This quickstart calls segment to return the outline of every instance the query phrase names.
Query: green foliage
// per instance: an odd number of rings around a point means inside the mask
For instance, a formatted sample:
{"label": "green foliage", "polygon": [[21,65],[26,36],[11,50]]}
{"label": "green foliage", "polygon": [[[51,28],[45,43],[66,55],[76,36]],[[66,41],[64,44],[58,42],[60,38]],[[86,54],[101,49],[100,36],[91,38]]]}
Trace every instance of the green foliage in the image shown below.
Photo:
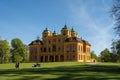
{"label": "green foliage", "polygon": [[13,39],[11,42],[12,48],[16,49],[20,47],[23,47],[23,44],[21,40],[17,38]]}
{"label": "green foliage", "polygon": [[99,61],[99,57],[96,55],[94,51],[92,51],[91,54],[91,59],[96,59],[94,60]]}
{"label": "green foliage", "polygon": [[93,50],[91,53],[91,58],[93,59],[97,59],[97,56],[94,52]]}
{"label": "green foliage", "polygon": [[102,62],[110,62],[111,59],[109,50],[107,48],[100,53],[100,57]]}
{"label": "green foliage", "polygon": [[0,40],[0,63],[5,63],[9,62],[10,54],[10,47],[8,42],[6,41],[8,40]]}
{"label": "green foliage", "polygon": [[[111,9],[111,14],[112,16],[115,21],[115,28],[114,28],[117,35],[120,37],[120,0],[114,0],[114,3],[112,8]],[[113,61],[120,62],[120,39],[114,41],[113,40],[111,49],[112,51],[112,56],[111,54],[112,58],[111,60]]]}
{"label": "green foliage", "polygon": [[111,46],[112,53],[117,54],[120,56],[120,40],[117,40],[112,42],[112,48]]}
{"label": "green foliage", "polygon": [[120,40],[114,40],[112,43],[112,48],[111,46],[112,53],[111,57],[112,57],[111,61],[114,62],[120,62]]}
{"label": "green foliage", "polygon": [[15,53],[14,58],[17,62],[21,62],[23,59],[23,57],[18,54],[16,54]]}
{"label": "green foliage", "polygon": [[119,58],[117,54],[111,53],[110,54],[111,60],[109,61],[113,62],[117,62]]}
{"label": "green foliage", "polygon": [[11,43],[13,49],[12,50],[12,60],[15,61],[26,61],[27,57],[26,55],[28,54],[26,49],[24,45],[20,39],[16,38],[12,40]]}

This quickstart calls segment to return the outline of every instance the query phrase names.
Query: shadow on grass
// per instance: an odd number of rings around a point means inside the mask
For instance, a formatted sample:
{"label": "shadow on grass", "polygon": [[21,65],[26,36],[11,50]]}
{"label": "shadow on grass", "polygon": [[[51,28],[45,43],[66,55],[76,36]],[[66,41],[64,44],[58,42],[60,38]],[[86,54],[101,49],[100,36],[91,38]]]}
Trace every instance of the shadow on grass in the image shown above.
{"label": "shadow on grass", "polygon": [[[12,69],[4,70],[0,70],[0,76],[4,76],[2,77],[8,76],[8,80],[11,80],[9,79],[14,80],[18,79],[21,80],[109,80],[111,79],[116,80],[120,80],[120,67],[118,66],[109,66],[93,65],[76,65],[74,66],[62,66],[54,68],[34,68],[22,69],[18,70]],[[16,77],[18,78],[13,78]]]}

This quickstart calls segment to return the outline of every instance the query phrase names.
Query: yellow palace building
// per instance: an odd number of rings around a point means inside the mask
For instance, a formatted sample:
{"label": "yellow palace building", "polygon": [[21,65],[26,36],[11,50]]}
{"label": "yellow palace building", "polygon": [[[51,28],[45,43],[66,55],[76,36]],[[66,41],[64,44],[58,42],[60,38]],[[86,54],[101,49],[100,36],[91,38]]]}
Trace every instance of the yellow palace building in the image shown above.
{"label": "yellow palace building", "polygon": [[91,46],[87,41],[77,37],[78,36],[77,32],[75,32],[73,28],[71,29],[69,29],[66,25],[61,29],[61,33],[60,34],[56,34],[55,30],[53,33],[47,28],[42,32],[42,40],[39,39],[39,38],[33,41],[29,44],[29,49],[30,55],[29,60],[32,62],[63,62],[68,61],[85,62],[90,62],[91,58],[90,49]]}

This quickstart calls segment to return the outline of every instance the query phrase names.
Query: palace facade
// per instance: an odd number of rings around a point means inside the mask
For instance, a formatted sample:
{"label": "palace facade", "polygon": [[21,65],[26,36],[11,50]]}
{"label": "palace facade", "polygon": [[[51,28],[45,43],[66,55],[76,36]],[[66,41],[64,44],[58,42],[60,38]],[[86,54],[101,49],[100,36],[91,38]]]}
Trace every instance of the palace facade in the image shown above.
{"label": "palace facade", "polygon": [[83,38],[80,38],[76,37],[78,36],[77,32],[75,32],[73,28],[71,29],[69,29],[66,25],[61,29],[61,33],[59,34],[57,34],[54,30],[53,34],[47,27],[42,33],[42,40],[41,40],[38,38],[30,43],[29,46],[29,53],[30,51],[29,60],[32,62],[63,62],[68,61],[85,62],[90,62],[91,60],[90,48],[91,46],[88,42],[88,41],[81,39]]}

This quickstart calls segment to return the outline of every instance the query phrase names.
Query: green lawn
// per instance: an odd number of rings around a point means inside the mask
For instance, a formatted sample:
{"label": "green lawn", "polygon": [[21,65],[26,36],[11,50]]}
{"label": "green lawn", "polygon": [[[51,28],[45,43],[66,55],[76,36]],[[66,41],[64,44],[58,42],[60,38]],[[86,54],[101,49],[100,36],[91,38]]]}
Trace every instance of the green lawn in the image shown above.
{"label": "green lawn", "polygon": [[18,70],[16,70],[14,66],[16,65],[14,64],[0,64],[0,80],[120,80],[120,64],[116,63],[99,63],[95,65],[93,64],[82,63],[76,62],[55,62],[51,63],[41,63],[41,67],[39,68],[32,68],[32,65],[35,63],[20,63],[20,69]]}

